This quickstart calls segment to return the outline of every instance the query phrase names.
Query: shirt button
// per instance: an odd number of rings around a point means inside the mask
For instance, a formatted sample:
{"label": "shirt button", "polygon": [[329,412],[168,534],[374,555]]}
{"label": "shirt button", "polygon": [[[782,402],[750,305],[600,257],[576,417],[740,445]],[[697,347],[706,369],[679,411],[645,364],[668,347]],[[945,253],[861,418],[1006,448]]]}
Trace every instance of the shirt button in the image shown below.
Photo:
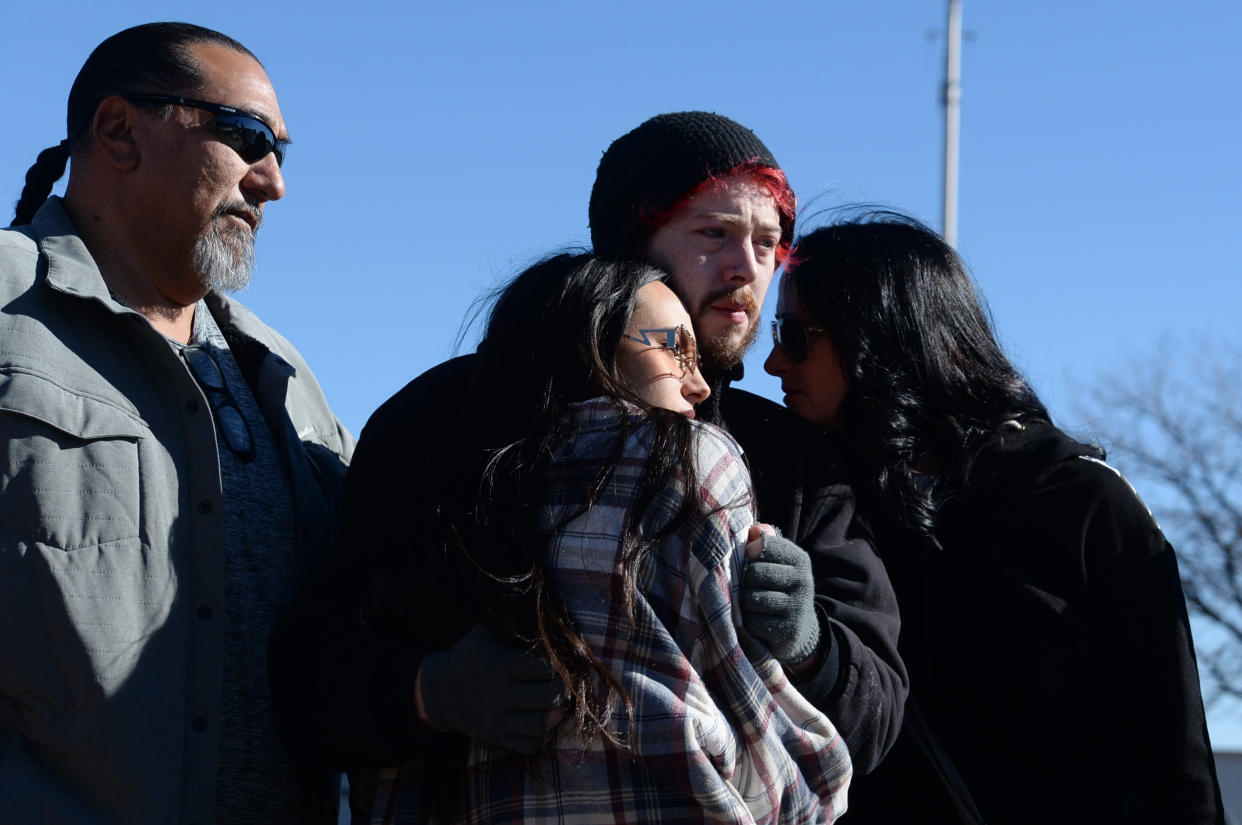
{"label": "shirt button", "polygon": [[205,732],[208,726],[208,722],[206,716],[198,716],[193,719],[192,724],[193,730],[200,733]]}
{"label": "shirt button", "polygon": [[197,617],[201,620],[206,621],[212,619],[213,612],[210,605],[204,604],[199,607],[197,611]]}
{"label": "shirt button", "polygon": [[211,513],[213,509],[213,505],[211,501],[207,499],[199,501],[198,508],[198,512],[201,514],[206,515]]}
{"label": "shirt button", "polygon": [[186,400],[184,407],[188,413],[196,413],[200,408],[200,403],[198,399],[194,398],[191,398]]}

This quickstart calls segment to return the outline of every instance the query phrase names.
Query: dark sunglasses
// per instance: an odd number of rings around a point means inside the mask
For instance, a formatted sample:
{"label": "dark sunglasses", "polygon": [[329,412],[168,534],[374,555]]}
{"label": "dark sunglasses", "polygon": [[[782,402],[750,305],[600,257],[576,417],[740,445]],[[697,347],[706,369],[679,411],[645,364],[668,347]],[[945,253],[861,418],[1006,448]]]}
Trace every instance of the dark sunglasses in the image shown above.
{"label": "dark sunglasses", "polygon": [[220,140],[231,148],[247,163],[256,163],[271,153],[275,154],[278,165],[282,167],[290,141],[277,140],[273,130],[256,115],[230,106],[169,95],[126,95],[125,99],[137,104],[174,105],[196,108],[212,113],[215,117],[205,125]]}
{"label": "dark sunglasses", "polygon": [[698,368],[697,344],[692,334],[682,324],[676,327],[644,329],[637,330],[637,335],[625,334],[624,337],[650,347],[668,349],[673,353],[682,371],[678,378],[684,377],[687,373],[694,374]]}
{"label": "dark sunglasses", "polygon": [[795,317],[779,317],[772,322],[771,328],[774,344],[781,348],[793,363],[800,363],[807,357],[810,345],[809,336],[813,333],[823,333],[828,332],[825,328],[807,325],[802,319]]}

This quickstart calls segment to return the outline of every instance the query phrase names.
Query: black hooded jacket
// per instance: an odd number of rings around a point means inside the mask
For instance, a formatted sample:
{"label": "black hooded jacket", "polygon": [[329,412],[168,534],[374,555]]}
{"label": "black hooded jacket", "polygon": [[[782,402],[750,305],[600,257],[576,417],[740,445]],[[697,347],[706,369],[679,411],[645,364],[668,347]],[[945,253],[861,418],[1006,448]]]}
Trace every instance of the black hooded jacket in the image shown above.
{"label": "black hooded jacket", "polygon": [[1174,553],[1150,513],[1124,478],[1101,461],[1099,450],[1074,441],[1048,423],[1033,420],[1020,427],[1011,421],[996,431],[976,454],[962,491],[943,503],[934,521],[938,547],[892,525],[877,524],[877,544],[897,591],[903,622],[900,650],[912,680],[906,727],[892,753],[873,775],[856,779],[844,823],[962,823],[926,752],[915,741],[910,724],[921,716],[956,770],[986,823],[1179,823],[1221,823],[1223,815],[1202,705],[1197,667]]}

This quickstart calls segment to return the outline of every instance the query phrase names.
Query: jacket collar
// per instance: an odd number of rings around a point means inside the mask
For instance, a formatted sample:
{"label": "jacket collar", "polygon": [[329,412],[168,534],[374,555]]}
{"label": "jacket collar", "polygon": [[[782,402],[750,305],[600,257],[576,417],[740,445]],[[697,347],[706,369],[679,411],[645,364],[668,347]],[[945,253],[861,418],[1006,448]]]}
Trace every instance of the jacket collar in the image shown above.
{"label": "jacket collar", "polygon": [[742,380],[744,373],[743,363],[740,361],[732,367],[719,372],[709,373],[705,372],[704,377],[711,390],[710,396],[696,407],[696,419],[720,426],[723,424],[721,406],[725,392],[733,382]]}
{"label": "jacket collar", "polygon": [[117,313],[131,311],[112,297],[94,260],[72,223],[64,208],[62,198],[52,195],[39,210],[31,223],[35,238],[47,263],[47,284],[54,290],[79,297],[96,299]]}
{"label": "jacket collar", "polygon": [[[47,283],[50,288],[67,295],[96,300],[117,315],[136,312],[112,296],[92,256],[82,240],[64,208],[63,199],[52,195],[37,212],[32,223],[33,234],[47,263]],[[232,343],[237,333],[249,339],[259,337],[256,333],[262,326],[249,310],[213,290],[204,297],[217,323]],[[296,370],[283,359],[279,359],[292,375]]]}

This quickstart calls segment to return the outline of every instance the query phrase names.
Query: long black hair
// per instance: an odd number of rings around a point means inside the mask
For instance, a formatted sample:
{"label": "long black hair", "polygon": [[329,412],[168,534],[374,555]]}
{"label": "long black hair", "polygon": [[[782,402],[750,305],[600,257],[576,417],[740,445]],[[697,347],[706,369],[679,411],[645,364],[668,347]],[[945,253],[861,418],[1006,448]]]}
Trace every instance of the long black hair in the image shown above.
{"label": "long black hair", "polygon": [[62,176],[75,144],[87,132],[98,105],[108,96],[132,94],[183,94],[201,85],[203,79],[202,70],[187,48],[198,43],[217,44],[253,58],[253,54],[239,42],[217,31],[188,23],[164,22],[139,25],[112,35],[97,46],[79,72],[71,88],[67,105],[67,137],[58,144],[42,151],[29,171],[10,226],[27,225],[48,197],[56,181]]}
{"label": "long black hair", "polygon": [[[496,588],[496,597],[484,601],[494,608],[491,620],[538,643],[566,685],[577,733],[587,741],[599,734],[613,736],[606,723],[617,700],[630,707],[623,687],[597,659],[577,631],[543,564],[549,536],[540,519],[546,499],[547,468],[554,451],[569,434],[565,430],[567,405],[602,395],[611,397],[624,412],[611,460],[601,462],[586,506],[590,506],[615,469],[628,436],[639,427],[649,427],[652,439],[646,466],[621,535],[622,605],[632,621],[637,578],[643,559],[659,541],[698,514],[690,421],[678,413],[649,407],[619,379],[616,351],[637,304],[637,291],[665,274],[645,263],[601,260],[586,254],[562,253],[549,258],[524,271],[498,293],[478,353],[478,369],[466,408],[488,411],[486,449],[457,485],[453,522],[459,546],[483,576],[485,588]],[[640,518],[660,492],[677,483],[688,491],[678,515],[655,535],[642,535]],[[626,403],[647,409],[637,416]],[[553,532],[579,514],[572,513]]]}
{"label": "long black hair", "polygon": [[[986,438],[1007,420],[1026,418],[1048,419],[1048,411],[996,342],[990,317],[961,258],[939,235],[912,218],[890,212],[875,212],[816,230],[799,239],[785,277],[792,280],[800,305],[825,329],[835,347],[849,386],[838,414],[838,426],[853,463],[857,493],[888,518],[931,539],[936,507],[964,484],[973,456]],[[937,467],[934,478],[922,472],[921,462]]]}

